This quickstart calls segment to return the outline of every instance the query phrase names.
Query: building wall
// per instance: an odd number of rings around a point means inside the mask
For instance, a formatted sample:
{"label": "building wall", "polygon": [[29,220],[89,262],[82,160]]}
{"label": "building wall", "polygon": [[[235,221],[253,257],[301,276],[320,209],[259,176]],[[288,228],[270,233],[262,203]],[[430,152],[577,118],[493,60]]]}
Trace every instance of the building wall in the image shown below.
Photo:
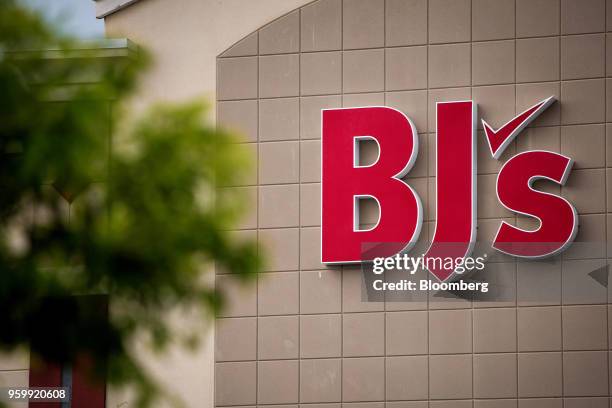
{"label": "building wall", "polygon": [[[220,123],[241,131],[258,158],[258,173],[242,188],[250,194],[252,211],[235,235],[257,237],[270,260],[255,290],[236,288],[230,275],[218,274],[217,284],[233,293],[232,306],[218,322],[216,333],[216,407],[268,405],[316,407],[477,408],[607,407],[609,403],[610,298],[606,282],[597,283],[592,272],[601,271],[607,277],[608,238],[612,230],[610,208],[612,152],[612,82],[611,41],[612,3],[601,0],[317,0],[258,29],[221,55],[217,62],[217,112]],[[515,140],[499,162],[490,157],[482,131],[478,131],[478,240],[489,245],[478,250],[490,256],[485,279],[503,289],[503,298],[484,302],[442,296],[438,292],[412,301],[364,301],[362,272],[356,267],[327,267],[320,263],[320,109],[345,106],[386,105],[400,109],[416,123],[421,149],[415,166],[405,179],[422,198],[425,210],[423,242],[432,234],[435,219],[435,102],[470,98],[478,102],[479,114],[496,128],[533,104],[553,94],[559,100]],[[527,228],[536,224],[504,209],[495,197],[495,178],[503,162],[517,152],[544,148],[575,158],[575,166],[565,187],[542,184],[541,188],[567,197],[580,213],[580,229],[575,244],[562,256],[543,262],[522,262],[490,251],[490,241],[502,220]],[[370,208],[364,216],[372,221],[377,214]]]}
{"label": "building wall", "polygon": [[[183,101],[199,97],[214,105],[216,92],[216,57],[223,51],[252,31],[300,5],[305,4],[308,0],[258,0],[255,8],[252,2],[243,0],[179,0],[141,0],[104,18],[107,36],[113,38],[127,38],[147,49],[153,57],[153,63],[133,101],[132,107],[137,112],[156,102],[169,101]],[[202,346],[194,352],[177,347],[162,355],[151,352],[140,345],[135,346],[144,364],[159,381],[183,400],[187,407],[212,407],[214,391],[214,333],[210,325],[202,330],[206,333]],[[120,392],[109,390],[107,407],[129,406],[132,399],[129,392]],[[171,313],[169,320],[178,325],[190,324],[194,321],[177,313]]]}
{"label": "building wall", "polygon": [[215,58],[226,49],[249,33],[279,16],[307,2],[307,0],[257,0],[257,7],[245,0],[182,0],[178,1],[160,0],[141,0],[128,7],[104,18],[107,35],[112,38],[125,37],[147,48],[154,59],[154,63],[144,80],[139,94],[134,102],[139,107],[146,106],[153,102],[164,101],[183,101],[187,98],[204,98],[211,103],[215,101],[216,79]]}

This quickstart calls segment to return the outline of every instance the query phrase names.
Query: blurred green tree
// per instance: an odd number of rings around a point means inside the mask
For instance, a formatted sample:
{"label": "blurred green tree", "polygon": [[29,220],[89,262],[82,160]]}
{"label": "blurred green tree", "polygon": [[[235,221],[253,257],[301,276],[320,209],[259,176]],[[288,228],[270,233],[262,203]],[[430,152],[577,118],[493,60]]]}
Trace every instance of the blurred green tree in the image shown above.
{"label": "blurred green tree", "polygon": [[[94,364],[95,372],[113,385],[135,385],[141,406],[148,406],[162,393],[135,357],[130,345],[143,337],[160,349],[176,340],[194,344],[202,328],[179,333],[169,326],[166,314],[171,310],[202,311],[211,316],[222,307],[223,296],[210,279],[213,264],[234,274],[235,279],[251,280],[261,264],[255,241],[236,241],[230,233],[242,213],[244,200],[237,189],[219,187],[238,185],[248,169],[249,156],[239,149],[236,137],[207,123],[203,105],[157,106],[138,120],[121,120],[121,102],[132,95],[148,58],[141,50],[120,56],[62,36],[14,0],[0,0],[0,241],[0,348],[7,350],[28,346],[34,359],[69,364],[85,354]],[[81,300],[88,295],[102,295],[110,301],[108,317],[98,309]]]}

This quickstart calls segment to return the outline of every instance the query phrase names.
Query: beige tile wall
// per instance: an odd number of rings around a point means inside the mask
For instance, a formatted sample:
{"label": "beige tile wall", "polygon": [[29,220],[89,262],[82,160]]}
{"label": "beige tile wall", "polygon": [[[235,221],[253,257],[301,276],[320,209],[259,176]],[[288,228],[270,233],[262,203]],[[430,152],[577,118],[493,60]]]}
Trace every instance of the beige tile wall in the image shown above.
{"label": "beige tile wall", "polygon": [[[229,290],[232,305],[217,324],[216,403],[217,407],[274,405],[278,407],[346,408],[505,408],[608,407],[611,384],[612,296],[588,274],[605,266],[612,252],[608,239],[612,231],[612,152],[612,115],[612,67],[612,0],[317,0],[274,21],[225,52],[218,59],[218,121],[243,132],[245,140],[257,151],[259,169],[249,186],[252,211],[236,234],[257,236],[269,259],[256,288],[239,288],[228,275],[218,274],[218,284]],[[576,244],[561,257],[531,264],[479,248],[491,256],[486,279],[508,288],[504,301],[479,302],[428,295],[410,302],[398,302],[393,296],[370,302],[362,300],[363,279],[358,267],[327,268],[319,262],[320,208],[320,109],[345,106],[388,105],[402,110],[415,122],[420,138],[420,156],[407,179],[425,203],[424,242],[432,235],[435,215],[435,101],[474,98],[487,121],[496,127],[536,102],[553,94],[559,100],[512,144],[500,163],[491,158],[479,131],[478,196],[478,239],[489,243],[501,220],[525,227],[534,223],[504,210],[494,196],[494,181],[502,162],[517,152],[545,148],[571,156],[577,161],[566,187],[540,186],[570,199],[579,211],[581,224]]]}

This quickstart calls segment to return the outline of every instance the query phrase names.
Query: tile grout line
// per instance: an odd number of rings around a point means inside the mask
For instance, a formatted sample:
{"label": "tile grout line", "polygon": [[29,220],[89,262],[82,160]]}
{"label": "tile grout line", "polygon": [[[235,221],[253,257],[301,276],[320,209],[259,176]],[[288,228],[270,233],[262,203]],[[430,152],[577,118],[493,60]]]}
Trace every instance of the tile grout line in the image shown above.
{"label": "tile grout line", "polygon": [[[518,354],[519,346],[519,328],[518,324],[519,314],[519,307],[518,264],[515,262],[515,314],[514,312],[515,320],[515,349],[516,353],[515,358],[515,369],[516,375],[515,396],[518,405],[519,395],[519,352]],[[514,1],[514,70],[513,74],[514,80],[514,91],[515,115],[518,109],[517,102],[517,96],[518,92],[516,83],[517,81],[517,65],[518,55],[517,51],[518,35],[518,0]],[[516,226],[518,223],[518,217],[516,213],[514,217]],[[517,149],[517,142],[513,141],[515,153]]]}
{"label": "tile grout line", "polygon": [[[466,402],[481,401],[519,401],[519,399],[509,398],[476,398],[472,399],[468,398],[455,398],[451,399],[438,399],[432,400],[432,402],[443,403],[458,401]],[[608,396],[604,395],[592,396],[594,395],[580,395],[568,397],[571,400],[578,400],[582,399],[595,400],[608,399]],[[348,405],[357,404],[385,404],[385,401],[381,400],[366,401],[360,400],[347,402]],[[528,397],[520,398],[520,400],[526,400],[533,401],[542,400],[559,399],[558,397],[544,396],[539,397]],[[287,404],[266,403],[258,405],[272,408],[287,407],[293,406],[296,404]],[[340,403],[328,402],[310,402],[299,405],[306,406],[311,406],[334,405]],[[426,400],[416,399],[414,400],[397,400],[387,401],[387,403],[408,403],[429,402]],[[229,408],[234,407],[246,407],[253,408],[253,405],[238,404],[234,405],[219,405],[219,407]],[[27,370],[10,370],[10,372],[21,372]]]}
{"label": "tile grout line", "polygon": [[[426,305],[425,303],[426,310],[427,360],[427,407],[431,407],[431,384],[430,386],[431,378],[431,365],[430,342],[430,326],[429,322],[430,316],[430,294],[428,289],[426,295]],[[427,88],[426,113],[427,130],[429,130],[429,122],[430,110],[429,97],[430,93],[429,88],[429,74],[430,66],[429,62],[430,36],[429,34],[430,24],[429,20],[430,14],[429,8],[431,3],[427,0],[426,15],[426,40],[427,44],[426,79]],[[426,195],[427,201],[429,204],[430,196],[429,182],[426,183]],[[429,147],[427,165],[427,174],[429,177],[429,151],[433,151],[433,150],[430,144]],[[429,241],[429,226],[428,224],[427,233],[428,235],[426,243]],[[429,133],[426,140],[430,141]],[[436,139],[434,134],[434,140]]]}
{"label": "tile grout line", "polygon": [[[256,178],[257,182],[256,203],[256,214],[257,236],[258,254],[261,255],[259,220],[260,210],[259,206],[260,186],[260,180],[259,173],[260,161],[259,157],[260,153],[260,89],[260,58],[259,54],[260,48],[260,30],[257,30],[257,111],[257,145],[256,152],[257,156],[256,161]],[[256,334],[255,342],[256,346],[255,381],[255,404],[259,404],[259,319],[259,278],[258,276],[256,290]]]}
{"label": "tile grout line", "polygon": [[[473,90],[474,86],[474,77],[473,73],[474,69],[473,54],[473,43],[474,19],[473,0],[469,0],[470,4],[470,14],[469,12],[470,24],[469,35],[470,35],[469,58],[469,69],[470,91],[470,98],[474,104],[475,103]],[[474,302],[472,297],[470,311],[471,329],[471,368],[471,405],[474,406],[474,380],[475,376],[474,361]],[[477,195],[477,175],[474,179],[475,186],[473,186]],[[478,124],[476,124],[476,129],[474,137],[477,138],[478,135]],[[478,111],[475,118],[478,123]],[[477,157],[473,162],[477,163]],[[476,168],[476,174],[477,172],[477,164],[475,164]],[[479,218],[477,214],[475,218]],[[477,206],[475,211],[478,211]],[[477,225],[476,227],[476,234],[477,232]],[[475,143],[477,143],[477,139],[476,139]],[[477,156],[477,149],[476,154]]]}
{"label": "tile grout line", "polygon": [[301,204],[302,176],[301,164],[302,155],[301,124],[302,80],[302,48],[301,44],[302,36],[302,6],[298,11],[298,47],[299,51],[298,74],[298,122],[298,211],[298,223],[299,227],[298,242],[298,317],[297,340],[298,345],[297,350],[298,367],[297,368],[297,403],[301,404],[301,377],[302,355],[301,350],[302,346],[301,339],[301,325],[302,321],[301,310],[301,295],[302,263],[301,265],[302,251],[301,241],[302,233],[302,219],[301,215],[302,211]]}
{"label": "tile grout line", "polygon": [[[563,34],[559,33],[555,34],[539,35],[523,36],[505,37],[493,39],[473,41],[453,41],[426,43],[413,43],[406,45],[389,45],[386,47],[392,49],[399,48],[410,48],[421,47],[426,45],[430,45],[434,47],[438,47],[458,45],[491,43],[517,40],[521,41],[528,40],[535,40],[557,38],[579,37],[605,35],[609,32],[606,31],[596,31],[592,32],[583,32],[567,34]],[[220,56],[216,59],[222,61],[227,61],[251,58],[260,56],[264,58],[296,54],[296,52],[277,52],[279,53],[268,54],[252,55],[248,54],[233,56]],[[381,48],[380,47],[366,47],[329,49],[321,50],[301,51],[299,52],[305,54],[324,53],[332,53],[344,50],[351,52],[366,51]]]}
{"label": "tile grout line", "polygon": [[[386,405],[388,396],[387,395],[387,346],[386,348],[387,341],[387,315],[386,296],[383,292],[383,310],[382,314],[383,318],[383,399]],[[387,45],[386,37],[387,29],[387,0],[382,0],[383,4],[383,87],[384,91],[383,96],[383,105],[387,106]],[[380,218],[381,216],[382,208],[378,208]],[[416,136],[418,141],[418,133]]]}
{"label": "tile grout line", "polygon": [[[560,290],[560,307],[561,319],[560,323],[561,337],[561,349],[560,353],[561,359],[561,402],[562,408],[565,408],[564,369],[564,349],[563,326],[564,307],[563,288],[564,266],[562,261],[559,269],[561,269]],[[562,99],[562,74],[561,70],[562,60],[562,48],[561,44],[562,24],[562,7],[561,0],[559,0],[559,37],[558,41],[559,45],[559,55],[558,59],[559,73],[559,99]],[[559,123],[563,124],[562,110],[559,108]],[[560,134],[559,136],[559,149],[561,146]]]}
{"label": "tile grout line", "polygon": [[[603,75],[601,76],[589,76],[561,79],[546,79],[531,81],[509,82],[495,82],[479,84],[473,86],[467,83],[460,85],[440,86],[391,89],[386,91],[382,89],[374,91],[357,91],[334,93],[321,93],[303,94],[302,97],[307,98],[330,97],[335,97],[340,96],[345,93],[350,96],[355,95],[366,95],[379,94],[385,92],[393,94],[404,93],[415,93],[420,91],[435,92],[453,90],[464,90],[471,87],[478,89],[508,86],[519,86],[572,83],[581,82],[604,81],[612,79],[612,75]],[[244,98],[230,98],[217,100],[221,104],[230,102],[243,102],[259,100],[259,98],[248,97]],[[299,97],[298,93],[281,96],[268,96],[260,100],[296,99]],[[562,124],[560,125],[564,126],[600,123],[610,123],[612,120],[605,120],[597,122],[581,122]],[[535,126],[538,127],[549,127],[554,125]],[[379,47],[373,50],[382,50],[383,48]],[[292,139],[282,139],[286,141]],[[262,141],[265,142],[274,142],[272,141]],[[318,139],[309,139],[313,141]]]}
{"label": "tile grout line", "polygon": [[[542,350],[533,349],[535,350],[523,351],[517,353],[520,355],[531,355],[535,354],[546,355],[561,354],[561,349]],[[483,352],[475,353],[476,356],[504,356],[518,354],[514,351],[492,351],[490,352]],[[590,354],[598,354],[607,353],[608,349],[597,349],[581,350],[574,349],[565,351],[569,353]],[[472,356],[471,352],[451,353],[443,353],[429,354],[432,356],[441,357],[464,356]],[[349,356],[343,357],[348,360],[356,360],[366,358],[381,358],[385,356],[378,354],[371,355]],[[330,356],[328,357],[313,357],[301,358],[302,361],[333,360],[338,360],[338,356]],[[297,361],[297,358],[269,358],[258,360],[264,362]],[[426,357],[427,353],[419,354],[393,354],[388,357]],[[253,360],[237,359],[239,360],[219,360],[218,363],[252,363]],[[405,311],[397,311],[401,313],[414,312],[427,312],[424,310],[403,310]],[[537,396],[535,397],[521,397],[524,398],[549,398],[552,396]],[[455,309],[449,311],[466,311],[470,309]],[[480,398],[483,399],[498,399],[496,398]],[[249,319],[247,316],[240,319]],[[283,317],[291,317],[291,315],[286,315]],[[370,313],[381,313],[379,312],[367,312]],[[500,397],[499,398],[505,399],[508,397]],[[555,308],[553,307],[545,307],[548,308]],[[347,313],[352,315],[352,312]],[[595,396],[602,396],[600,395],[592,395]]]}
{"label": "tile grout line", "polygon": [[[553,308],[562,306],[560,303],[545,303],[541,304],[535,304],[531,305],[527,304],[520,305],[521,310],[522,309]],[[606,302],[602,302],[598,303],[568,303],[564,305],[567,307],[606,306]],[[429,309],[431,311],[447,311],[470,310],[470,307],[450,307],[448,308],[439,308]],[[258,316],[254,315],[238,315],[232,316],[230,315],[218,317],[224,319],[230,319],[253,318]],[[477,311],[484,310],[509,308],[512,306],[491,306],[489,307],[476,307],[473,309]],[[306,313],[302,316],[320,316],[337,315],[337,312],[327,312],[323,313]],[[429,310],[426,308],[421,309],[395,310],[389,310],[388,313],[392,314],[407,311],[424,311]],[[291,316],[286,314],[264,314],[260,317],[272,317]],[[276,272],[264,272],[264,274],[291,273],[297,273],[297,271],[280,271]],[[372,313],[372,311],[365,310],[367,311],[352,311],[347,313],[356,314]],[[603,349],[589,350],[567,350],[570,351],[606,351]],[[319,272],[319,270],[305,270],[302,272]],[[230,275],[228,274],[219,274],[220,277]],[[539,350],[542,352],[546,352],[546,350]],[[406,354],[409,355],[419,355],[417,354]],[[525,353],[532,352],[530,351],[525,351]],[[506,352],[496,352],[499,353],[508,353]],[[485,353],[477,353],[480,354],[487,354]],[[446,353],[441,353],[442,355]]]}
{"label": "tile grout line", "polygon": [[[212,396],[213,403],[213,407],[217,408],[217,394],[216,390],[217,386],[217,341],[219,316],[215,316],[213,328],[214,332],[213,337],[214,346],[213,351],[213,398]],[[217,58],[215,62],[215,96],[216,100],[215,107],[215,128],[217,129],[219,125],[219,111],[220,107],[219,98],[220,93],[219,68],[219,58]],[[215,264],[214,270],[215,274],[214,281],[216,292],[219,279],[219,275]]]}
{"label": "tile grout line", "polygon": [[[339,356],[340,364],[340,392],[339,399],[341,408],[344,397],[344,318],[344,283],[345,267],[343,264],[340,268],[341,277],[340,300],[341,301],[340,308],[340,358]],[[340,101],[340,107],[344,107],[344,12],[345,0],[337,0],[341,3],[340,28],[340,33],[341,37],[340,46],[341,50],[340,67],[340,90],[341,94]],[[320,140],[322,145],[323,134],[321,130]],[[321,192],[321,199],[322,197],[322,190]]]}
{"label": "tile grout line", "polygon": [[[606,296],[607,300],[606,309],[606,341],[608,352],[606,353],[607,363],[608,382],[607,380],[608,398],[610,395],[610,334],[610,329],[609,325],[610,319],[610,305],[609,307],[610,300],[609,291],[607,291]],[[608,55],[608,35],[604,34],[603,38],[604,42],[604,57],[603,61],[604,65],[604,75],[606,75],[608,68],[607,63]],[[607,119],[608,105],[608,86],[605,87],[604,108],[604,119]],[[604,181],[605,197],[608,197],[608,171],[604,171]],[[605,22],[604,26],[606,33],[608,29],[607,25],[608,1],[604,1],[604,10]],[[607,126],[604,126],[604,152],[607,152]],[[604,222],[604,235],[607,240],[608,234],[608,225],[607,220],[608,216],[606,215]],[[605,246],[606,258],[608,255],[608,245]],[[604,160],[604,165],[607,166],[607,156]]]}

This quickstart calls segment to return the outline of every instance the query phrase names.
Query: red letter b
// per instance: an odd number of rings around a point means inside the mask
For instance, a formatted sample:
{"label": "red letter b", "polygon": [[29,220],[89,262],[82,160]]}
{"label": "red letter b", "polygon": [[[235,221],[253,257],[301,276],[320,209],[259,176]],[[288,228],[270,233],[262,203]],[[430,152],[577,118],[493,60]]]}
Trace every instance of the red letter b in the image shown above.
{"label": "red letter b", "polygon": [[[418,152],[418,137],[415,128],[407,117],[395,109],[384,107],[368,107],[324,110],[322,122],[322,263],[344,263],[365,261],[382,256],[390,256],[409,249],[415,242],[420,232],[422,221],[422,206],[416,192],[400,179],[411,169]],[[378,202],[380,214],[378,224],[370,230],[359,230],[358,213],[358,200],[364,197],[374,198]],[[358,152],[359,142],[363,139],[373,139],[378,143],[379,153],[377,161],[370,166],[360,166]]]}

